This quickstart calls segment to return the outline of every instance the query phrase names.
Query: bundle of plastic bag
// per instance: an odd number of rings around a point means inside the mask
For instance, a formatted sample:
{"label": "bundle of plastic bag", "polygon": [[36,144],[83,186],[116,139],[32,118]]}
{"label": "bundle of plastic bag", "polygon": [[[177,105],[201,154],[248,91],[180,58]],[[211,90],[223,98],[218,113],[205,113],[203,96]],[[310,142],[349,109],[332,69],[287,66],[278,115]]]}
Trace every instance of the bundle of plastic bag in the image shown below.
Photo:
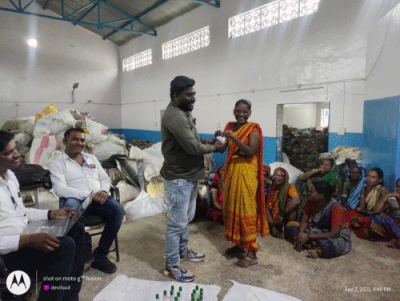
{"label": "bundle of plastic bag", "polygon": [[33,136],[35,137],[39,137],[43,135],[51,132],[55,134],[55,135],[62,131],[65,131],[74,126],[76,122],[69,110],[64,110],[62,111],[53,113],[46,115],[39,120],[35,125]]}

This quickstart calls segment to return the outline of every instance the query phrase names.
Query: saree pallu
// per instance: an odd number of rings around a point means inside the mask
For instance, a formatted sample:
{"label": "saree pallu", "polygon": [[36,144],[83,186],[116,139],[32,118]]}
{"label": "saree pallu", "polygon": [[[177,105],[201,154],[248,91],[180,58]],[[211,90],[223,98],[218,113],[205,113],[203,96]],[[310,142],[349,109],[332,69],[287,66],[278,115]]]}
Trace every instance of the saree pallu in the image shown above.
{"label": "saree pallu", "polygon": [[[240,157],[235,154],[238,149],[237,145],[231,141],[228,142],[228,152],[225,165],[225,178],[223,208],[223,216],[225,228],[225,238],[229,241],[241,246],[248,250],[258,252],[258,247],[256,241],[256,234],[258,233],[263,237],[269,235],[268,225],[266,219],[264,195],[264,188],[262,166],[262,150],[263,142],[261,129],[258,124],[252,123],[248,123],[234,133],[240,140],[246,144],[248,143],[248,136],[256,128],[260,136],[259,146],[255,156],[251,157]],[[233,131],[234,121],[227,124],[225,130],[229,130]]]}
{"label": "saree pallu", "polygon": [[[316,250],[319,256],[325,258],[331,258],[340,256],[348,253],[351,248],[350,229],[346,227],[341,229],[339,238],[322,238],[310,241],[310,247]],[[306,232],[312,234],[317,233],[317,234],[329,232],[331,227],[331,220],[332,210],[340,204],[335,200],[331,200],[316,216],[312,218],[310,223],[307,227]],[[290,239],[295,239],[299,232],[299,222],[289,222],[287,225],[286,236]]]}
{"label": "saree pallu", "polygon": [[386,239],[400,238],[400,210],[398,210],[394,212],[393,211],[392,216],[390,216],[384,213],[372,215],[370,218],[371,221],[370,230]]}

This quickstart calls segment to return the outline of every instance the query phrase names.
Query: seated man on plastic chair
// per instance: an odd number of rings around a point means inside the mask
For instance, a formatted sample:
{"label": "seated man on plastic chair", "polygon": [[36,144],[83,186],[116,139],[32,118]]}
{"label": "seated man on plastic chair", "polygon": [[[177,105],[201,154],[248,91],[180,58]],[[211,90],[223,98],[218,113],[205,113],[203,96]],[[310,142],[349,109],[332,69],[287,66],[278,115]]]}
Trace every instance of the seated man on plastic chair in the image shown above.
{"label": "seated man on plastic chair", "polygon": [[50,166],[51,179],[54,191],[57,196],[65,199],[63,206],[78,209],[84,199],[93,191],[92,203],[87,209],[84,215],[100,215],[106,219],[106,223],[97,248],[92,253],[91,237],[86,233],[87,238],[86,255],[86,262],[92,262],[91,267],[102,271],[109,274],[114,273],[117,269],[116,265],[109,260],[107,256],[111,246],[120,228],[125,213],[123,206],[107,194],[110,188],[110,179],[95,156],[82,152],[85,145],[85,133],[83,129],[79,128],[71,128],[65,132],[63,142],[66,146],[65,153],[59,155]]}
{"label": "seated man on plastic chair", "polygon": [[[12,133],[0,130],[0,254],[9,272],[20,270],[35,278],[36,272],[43,276],[42,286],[37,300],[79,300],[79,293],[81,289],[84,264],[83,257],[85,253],[85,236],[84,227],[78,223],[74,225],[65,237],[57,238],[47,233],[21,234],[26,227],[29,221],[52,219],[69,218],[74,212],[69,208],[61,208],[57,210],[43,210],[24,207],[19,188],[19,182],[11,169],[18,166],[20,156],[16,149],[16,144]],[[64,281],[64,279],[75,279],[71,281]],[[48,289],[48,287],[55,287],[55,289]],[[20,287],[21,278],[18,279]],[[10,288],[13,288],[13,283]]]}

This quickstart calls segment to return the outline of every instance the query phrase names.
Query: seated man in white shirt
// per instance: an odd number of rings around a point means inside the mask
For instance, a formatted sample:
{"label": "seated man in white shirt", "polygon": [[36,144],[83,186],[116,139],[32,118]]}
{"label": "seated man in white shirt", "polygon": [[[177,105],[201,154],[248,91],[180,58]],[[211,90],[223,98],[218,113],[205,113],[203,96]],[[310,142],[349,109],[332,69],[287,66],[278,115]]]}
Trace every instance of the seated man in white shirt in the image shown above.
{"label": "seated man in white shirt", "polygon": [[121,204],[108,195],[110,187],[110,179],[95,156],[82,152],[85,145],[85,133],[83,129],[79,128],[71,128],[65,132],[63,142],[66,146],[65,153],[59,155],[53,162],[50,167],[51,178],[54,191],[58,196],[65,199],[63,206],[72,208],[76,211],[79,207],[84,199],[93,191],[92,202],[83,215],[100,215],[106,219],[106,223],[97,248],[92,253],[91,238],[86,232],[87,241],[86,252],[86,262],[93,261],[90,266],[109,274],[114,273],[117,269],[116,265],[109,260],[107,256],[111,246],[121,226],[125,211]]}
{"label": "seated man in white shirt", "polygon": [[[69,287],[69,289],[41,289],[37,300],[79,300],[79,294],[81,287],[84,264],[85,244],[84,227],[80,224],[76,223],[65,237],[59,239],[47,233],[27,234],[20,235],[30,221],[60,218],[69,218],[74,212],[69,208],[63,208],[56,210],[42,210],[24,207],[19,188],[18,180],[10,169],[18,166],[20,156],[16,149],[16,145],[12,133],[0,130],[0,253],[9,271],[21,270],[34,278],[37,271],[44,276],[42,287],[48,286],[53,287]],[[56,279],[67,279],[67,276],[76,281],[56,281]]]}

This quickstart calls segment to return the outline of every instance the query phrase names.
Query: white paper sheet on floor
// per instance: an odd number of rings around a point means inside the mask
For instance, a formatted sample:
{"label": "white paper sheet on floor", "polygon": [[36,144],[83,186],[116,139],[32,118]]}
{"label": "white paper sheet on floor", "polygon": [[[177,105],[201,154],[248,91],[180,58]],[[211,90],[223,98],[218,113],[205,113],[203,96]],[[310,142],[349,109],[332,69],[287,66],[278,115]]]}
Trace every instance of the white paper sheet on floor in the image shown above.
{"label": "white paper sheet on floor", "polygon": [[266,289],[256,287],[248,285],[241,284],[232,280],[230,280],[233,284],[232,288],[228,292],[224,297],[223,301],[300,301],[302,300],[287,295]]}
{"label": "white paper sheet on floor", "polygon": [[145,191],[141,191],[138,197],[134,200],[128,203],[125,208],[126,213],[126,217],[131,220],[150,216],[155,215],[161,213],[166,210],[166,204],[163,196],[160,192],[155,198],[150,197]]}
{"label": "white paper sheet on floor", "polygon": [[160,300],[164,300],[162,298],[163,291],[166,290],[169,294],[172,284],[174,288],[175,297],[180,285],[182,288],[181,296],[178,300],[190,300],[190,294],[194,290],[198,284],[199,288],[203,288],[203,301],[218,301],[217,296],[222,288],[216,285],[205,285],[193,283],[188,283],[156,281],[144,280],[138,279],[121,274],[120,274],[98,294],[92,301],[108,301],[112,300],[125,301],[145,301],[156,300],[155,295],[160,294]]}

